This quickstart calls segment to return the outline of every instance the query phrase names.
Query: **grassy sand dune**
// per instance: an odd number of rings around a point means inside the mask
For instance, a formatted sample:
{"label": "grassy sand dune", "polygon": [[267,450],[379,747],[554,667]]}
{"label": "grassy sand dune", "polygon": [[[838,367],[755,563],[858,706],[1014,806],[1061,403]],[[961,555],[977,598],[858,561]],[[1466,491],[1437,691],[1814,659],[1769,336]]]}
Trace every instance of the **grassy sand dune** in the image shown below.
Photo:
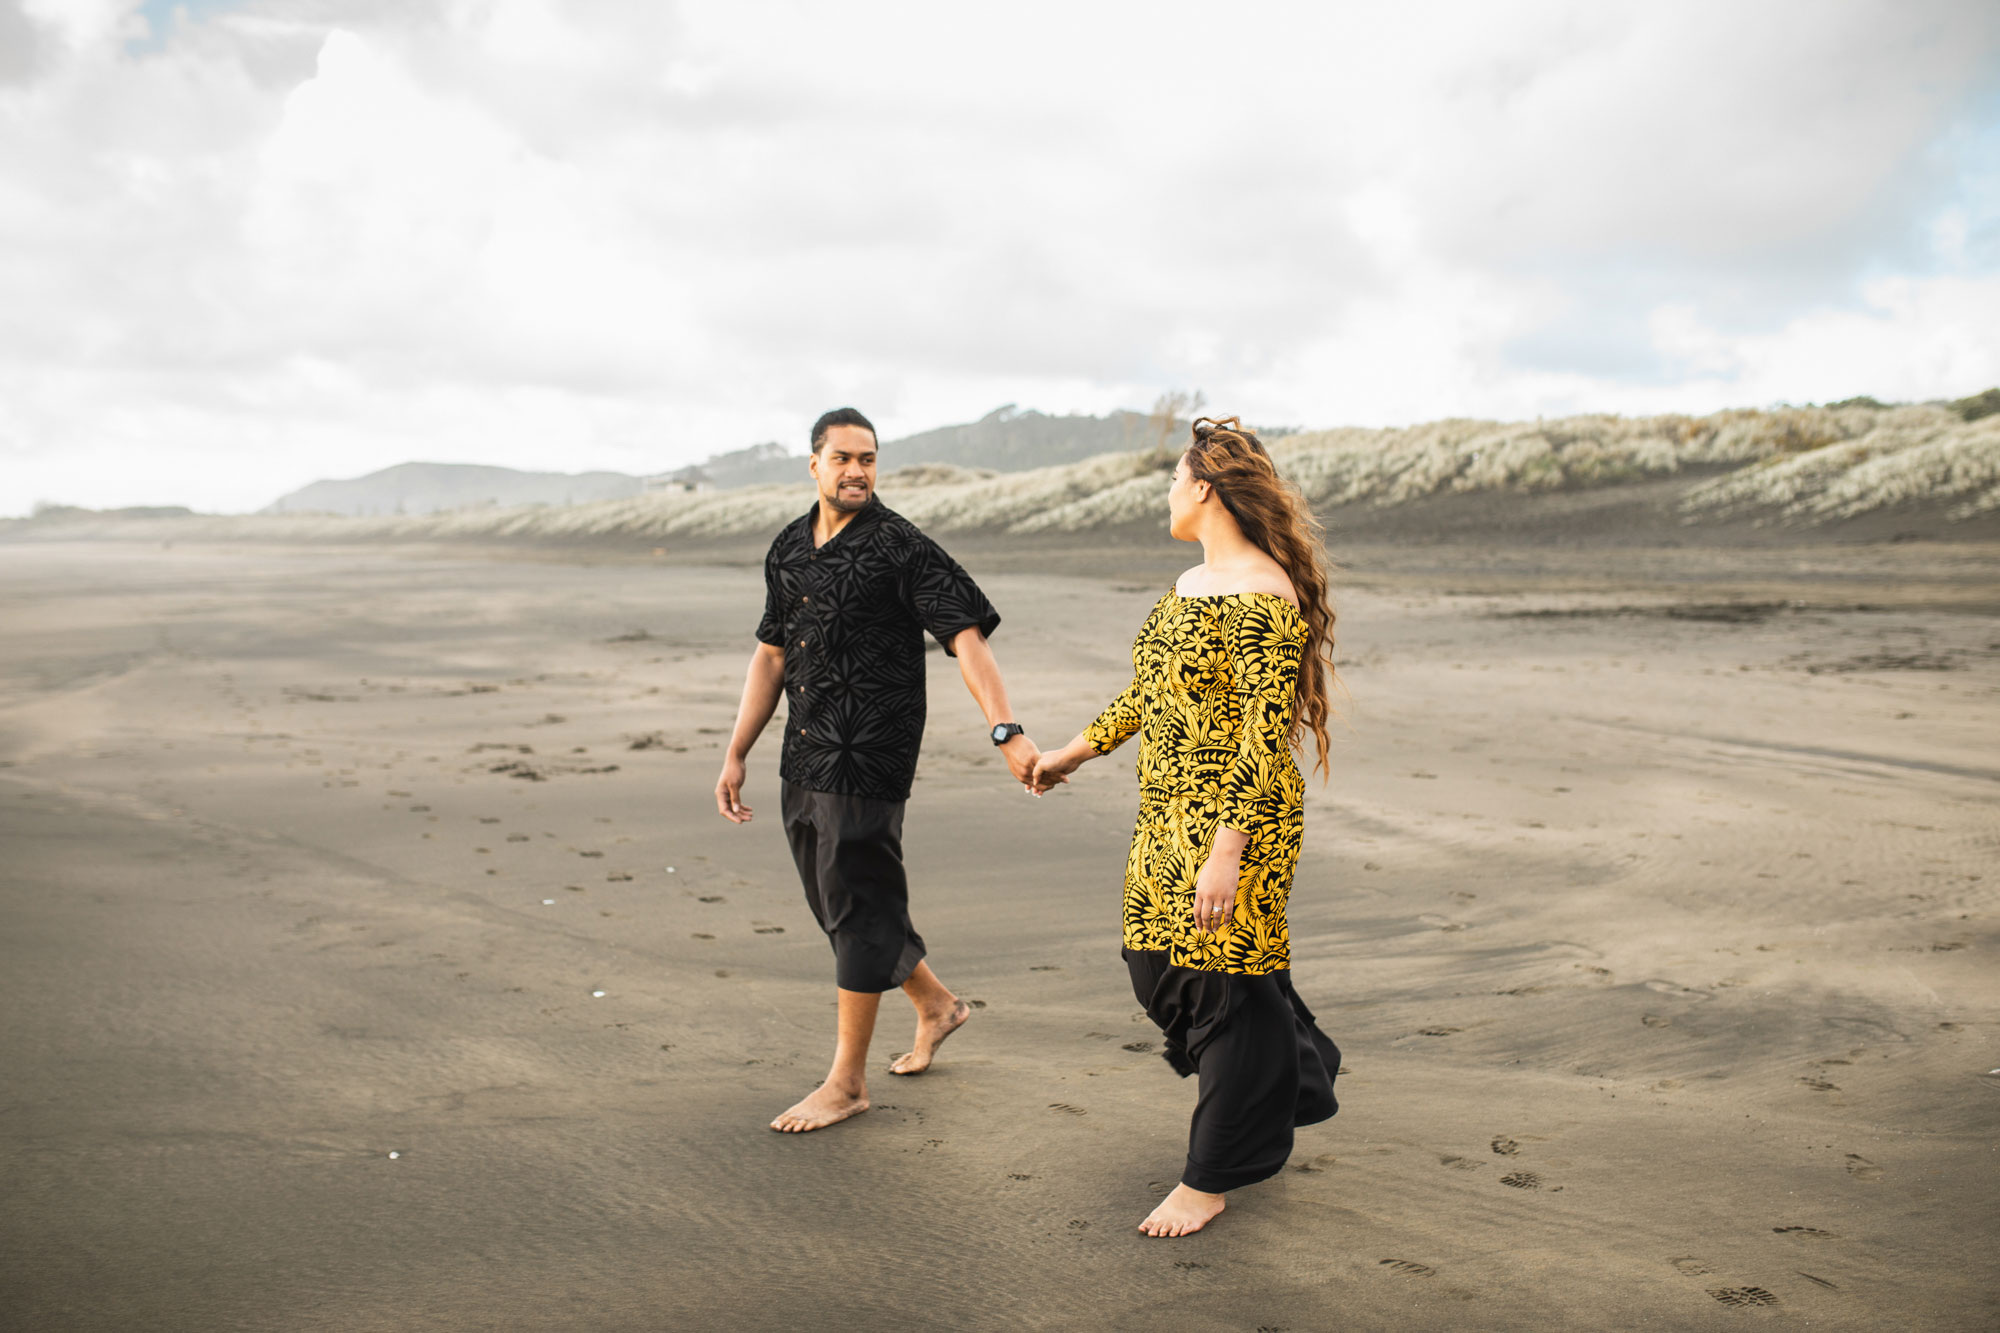
{"label": "grassy sand dune", "polygon": [[1709,482],[1689,494],[1683,504],[1690,517],[1751,515],[1791,523],[1818,524],[1906,504],[1942,504],[1948,521],[1961,521],[2000,509],[2000,415],[1966,423],[1936,409],[1910,408],[1888,414],[1862,434],[1802,453],[1776,456],[1759,465]]}
{"label": "grassy sand dune", "polygon": [[[1322,512],[1354,506],[1383,511],[1451,495],[1528,496],[1599,490],[1679,478],[1688,484],[1675,503],[1681,524],[1736,523],[1811,528],[1897,507],[1919,507],[1947,527],[2000,509],[2000,414],[1968,422],[1949,406],[1844,406],[1638,418],[1596,415],[1517,423],[1449,419],[1405,428],[1347,428],[1294,434],[1272,442],[1274,457]],[[803,475],[798,483],[702,493],[657,493],[565,507],[479,508],[416,516],[362,518],[298,514],[170,519],[79,517],[11,524],[16,535],[127,536],[221,540],[697,543],[767,534],[804,509],[807,497]],[[885,500],[932,532],[1007,535],[1089,534],[1157,520],[1168,484],[1167,462],[1152,452],[1113,453],[1066,465],[1005,474],[942,463],[919,463],[897,471],[890,450],[880,488]]]}

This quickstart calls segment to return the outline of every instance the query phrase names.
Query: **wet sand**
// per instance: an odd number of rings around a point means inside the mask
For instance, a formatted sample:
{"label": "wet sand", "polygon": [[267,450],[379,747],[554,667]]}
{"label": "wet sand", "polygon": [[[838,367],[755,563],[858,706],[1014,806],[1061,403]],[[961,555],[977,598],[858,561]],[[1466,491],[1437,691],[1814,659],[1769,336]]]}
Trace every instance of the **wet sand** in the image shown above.
{"label": "wet sand", "polygon": [[[1340,610],[1346,703],[1331,782],[1314,788],[1292,913],[1296,984],[1346,1053],[1340,1116],[1302,1132],[1292,1164],[1195,1238],[1151,1241],[1132,1228],[1177,1176],[1194,1089],[1163,1064],[1117,959],[1118,882],[1135,789],[1124,752],[1039,803],[1009,784],[949,660],[934,653],[929,736],[907,830],[918,921],[941,977],[980,1007],[922,1079],[873,1078],[870,1114],[806,1137],[764,1128],[824,1072],[833,1020],[830,968],[776,828],[775,732],[752,758],[749,828],[716,817],[710,793],[762,593],[753,567],[318,549],[168,550],[110,543],[0,546],[0,1059],[7,1071],[0,1190],[0,1325],[39,1329],[781,1328],[1724,1329],[1762,1321],[1834,1329],[1988,1328],[1999,1322],[2000,974],[1994,969],[2000,782],[2000,563],[1991,547],[1793,552],[1353,552]],[[1125,683],[1128,638],[1183,553],[1146,547],[1035,574],[1028,556],[966,555],[1007,619],[995,647],[1031,735],[1059,743]],[[891,998],[872,1064],[908,1048],[907,1008]]]}

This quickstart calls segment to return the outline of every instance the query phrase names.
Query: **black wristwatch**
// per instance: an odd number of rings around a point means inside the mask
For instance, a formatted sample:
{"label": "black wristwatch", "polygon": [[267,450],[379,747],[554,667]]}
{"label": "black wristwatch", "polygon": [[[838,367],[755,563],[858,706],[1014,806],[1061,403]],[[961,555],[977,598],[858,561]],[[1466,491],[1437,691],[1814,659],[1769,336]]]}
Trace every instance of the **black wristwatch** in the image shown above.
{"label": "black wristwatch", "polygon": [[1003,745],[1014,736],[1024,734],[1025,728],[1014,721],[994,725],[990,732],[990,736],[995,746]]}

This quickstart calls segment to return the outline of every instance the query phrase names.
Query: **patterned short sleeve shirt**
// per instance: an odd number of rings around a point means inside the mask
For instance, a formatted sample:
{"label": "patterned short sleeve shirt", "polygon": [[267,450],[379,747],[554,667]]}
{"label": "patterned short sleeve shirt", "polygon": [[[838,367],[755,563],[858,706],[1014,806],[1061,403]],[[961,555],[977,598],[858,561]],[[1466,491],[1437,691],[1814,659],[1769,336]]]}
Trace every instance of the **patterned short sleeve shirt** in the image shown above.
{"label": "patterned short sleeve shirt", "polygon": [[784,650],[787,716],[780,770],[784,780],[811,790],[895,801],[909,798],[926,715],[924,632],[928,631],[949,651],[952,637],[972,626],[991,636],[1001,618],[972,578],[935,541],[874,497],[838,534],[816,549],[812,542],[817,506],[781,531],[765,557],[766,607],[756,637]]}

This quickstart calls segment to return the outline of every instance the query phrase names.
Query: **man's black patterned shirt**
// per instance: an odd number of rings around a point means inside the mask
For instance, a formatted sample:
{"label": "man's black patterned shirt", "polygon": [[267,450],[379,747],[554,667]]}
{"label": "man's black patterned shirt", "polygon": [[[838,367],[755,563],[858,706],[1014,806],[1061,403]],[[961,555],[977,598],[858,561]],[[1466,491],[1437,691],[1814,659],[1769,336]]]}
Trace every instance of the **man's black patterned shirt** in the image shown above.
{"label": "man's black patterned shirt", "polygon": [[812,541],[818,506],[786,527],[773,542],[765,562],[767,601],[757,638],[784,650],[784,676],[788,707],[780,771],[786,781],[810,790],[896,801],[909,797],[925,722],[925,629],[947,647],[955,634],[975,626],[990,637],[1001,618],[968,573],[916,526],[873,498],[841,531],[816,550]]}

